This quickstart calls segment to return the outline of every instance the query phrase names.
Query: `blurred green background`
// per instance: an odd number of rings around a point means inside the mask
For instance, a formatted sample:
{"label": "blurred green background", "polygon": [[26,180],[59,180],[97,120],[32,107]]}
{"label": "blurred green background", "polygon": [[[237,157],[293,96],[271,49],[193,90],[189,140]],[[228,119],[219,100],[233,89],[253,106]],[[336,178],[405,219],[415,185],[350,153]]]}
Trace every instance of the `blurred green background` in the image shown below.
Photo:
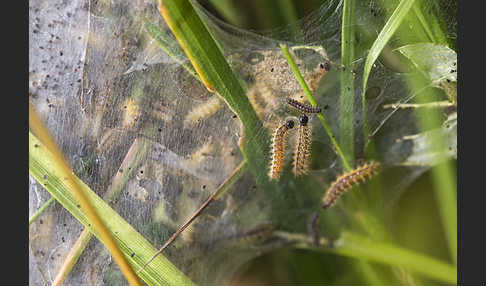
{"label": "blurred green background", "polygon": [[[260,257],[247,264],[234,278],[230,285],[234,286],[253,285],[257,286],[276,285],[288,286],[295,285],[357,285],[358,281],[363,281],[353,268],[352,259],[333,255],[300,250],[282,249]],[[431,171],[427,171],[414,182],[404,193],[395,206],[393,221],[395,231],[393,235],[401,247],[419,252],[444,261],[449,261],[449,254],[437,206],[437,202],[432,191],[433,183],[431,176]],[[419,285],[447,285],[424,277]]]}

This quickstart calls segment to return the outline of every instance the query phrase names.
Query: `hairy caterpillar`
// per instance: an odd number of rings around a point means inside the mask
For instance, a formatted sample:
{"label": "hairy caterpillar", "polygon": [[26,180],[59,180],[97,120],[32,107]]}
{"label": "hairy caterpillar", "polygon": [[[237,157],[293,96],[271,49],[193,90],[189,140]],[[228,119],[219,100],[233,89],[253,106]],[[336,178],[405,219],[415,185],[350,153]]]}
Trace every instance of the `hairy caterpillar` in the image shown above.
{"label": "hairy caterpillar", "polygon": [[140,102],[130,97],[125,100],[123,107],[124,112],[123,121],[122,123],[123,127],[131,128],[135,127],[136,123],[140,119],[141,115],[142,109],[140,105]]}
{"label": "hairy caterpillar", "polygon": [[353,185],[358,184],[360,180],[364,182],[368,178],[369,178],[377,173],[381,167],[381,164],[377,162],[371,161],[349,172],[344,174],[339,177],[331,184],[322,200],[321,207],[326,208],[330,207],[335,204],[335,203],[344,192],[350,189]]}
{"label": "hairy caterpillar", "polygon": [[286,141],[286,135],[288,130],[294,128],[294,121],[288,120],[276,128],[272,141],[272,156],[270,169],[269,174],[270,179],[279,179],[282,169],[283,162],[285,153]]}
{"label": "hairy caterpillar", "polygon": [[314,107],[310,105],[305,104],[291,98],[287,97],[286,100],[287,104],[297,109],[303,113],[319,113],[321,112],[321,108],[319,107]]}
{"label": "hairy caterpillar", "polygon": [[196,123],[200,120],[209,117],[217,112],[222,106],[221,99],[217,95],[213,95],[212,97],[205,102],[197,106],[190,111],[186,116],[184,122],[184,128],[187,128]]}
{"label": "hairy caterpillar", "polygon": [[308,117],[304,114],[302,114],[299,119],[300,123],[298,129],[298,139],[297,144],[295,148],[294,155],[293,168],[293,172],[296,177],[301,175],[307,173],[309,165],[310,152],[311,144],[311,134],[310,129],[308,125]]}
{"label": "hairy caterpillar", "polygon": [[326,63],[320,63],[310,74],[308,80],[306,77],[306,81],[308,82],[309,89],[313,92],[316,90],[322,77],[326,75],[327,73],[331,68],[331,66],[329,62],[324,62]]}
{"label": "hairy caterpillar", "polygon": [[264,117],[266,111],[264,106],[262,103],[262,98],[263,100],[262,93],[262,84],[256,84],[250,88],[247,93],[248,98],[259,118],[259,119],[263,121]]}

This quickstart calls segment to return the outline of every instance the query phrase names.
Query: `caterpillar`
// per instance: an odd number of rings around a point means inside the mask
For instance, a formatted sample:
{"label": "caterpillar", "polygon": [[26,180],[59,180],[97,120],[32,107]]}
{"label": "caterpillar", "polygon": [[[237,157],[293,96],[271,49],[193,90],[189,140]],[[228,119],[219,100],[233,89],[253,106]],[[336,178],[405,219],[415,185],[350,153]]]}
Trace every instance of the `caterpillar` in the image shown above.
{"label": "caterpillar", "polygon": [[321,108],[319,107],[314,107],[310,105],[305,104],[291,98],[287,97],[286,100],[287,104],[297,109],[303,113],[319,113],[321,112]]}
{"label": "caterpillar", "polygon": [[184,122],[184,128],[188,128],[197,123],[198,121],[209,117],[216,113],[222,106],[221,99],[217,95],[213,95],[212,97],[205,102],[197,106],[190,111],[186,116]]}
{"label": "caterpillar", "polygon": [[262,102],[264,97],[262,95],[262,91],[266,86],[262,84],[255,84],[248,90],[247,95],[248,98],[259,118],[259,119],[263,121],[266,112],[264,104]]}
{"label": "caterpillar", "polygon": [[371,177],[377,173],[381,169],[381,164],[377,162],[372,161],[362,165],[351,171],[342,175],[335,180],[328,189],[323,198],[321,205],[321,207],[325,209],[333,206],[343,193],[348,190],[356,184],[359,184],[360,179],[363,183],[366,179]]}
{"label": "caterpillar", "polygon": [[293,165],[293,172],[296,177],[307,173],[309,167],[309,163],[311,143],[311,134],[310,129],[308,125],[308,117],[304,114],[302,114],[299,119],[298,135],[298,139],[296,147],[295,146]]}
{"label": "caterpillar", "polygon": [[305,78],[308,84],[310,90],[313,92],[316,90],[319,85],[320,80],[324,77],[331,68],[331,66],[329,62],[324,62],[326,63],[320,63],[308,76],[308,78]]}
{"label": "caterpillar", "polygon": [[287,131],[294,127],[294,121],[288,120],[279,126],[278,126],[274,133],[272,141],[272,153],[271,164],[269,174],[270,179],[278,179],[282,171],[282,167],[285,153],[286,141],[286,137]]}
{"label": "caterpillar", "polygon": [[141,118],[142,108],[140,105],[140,102],[130,97],[125,100],[123,107],[124,114],[122,123],[123,127],[131,128],[135,127],[135,126],[137,122]]}

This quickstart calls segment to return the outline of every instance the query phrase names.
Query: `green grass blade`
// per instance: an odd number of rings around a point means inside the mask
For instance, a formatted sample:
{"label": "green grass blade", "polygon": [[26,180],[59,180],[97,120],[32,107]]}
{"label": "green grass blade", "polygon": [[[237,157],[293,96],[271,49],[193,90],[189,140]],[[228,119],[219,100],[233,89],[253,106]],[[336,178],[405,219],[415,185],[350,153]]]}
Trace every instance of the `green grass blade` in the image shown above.
{"label": "green grass blade", "polygon": [[[123,172],[117,172],[113,178],[110,186],[103,196],[104,200],[111,204],[118,196],[123,188],[145,158],[148,151],[148,141],[140,138],[136,138],[130,147],[119,169],[119,170],[123,169]],[[69,274],[93,236],[93,235],[86,227],[81,233],[65,259],[64,259],[63,264],[52,284],[55,286],[63,284],[65,279]]]}
{"label": "green grass blade", "polygon": [[230,0],[210,0],[209,2],[213,5],[218,12],[230,23],[237,26],[241,27],[245,24],[245,20],[243,16],[235,5],[234,1]]}
{"label": "green grass blade", "polygon": [[49,200],[44,203],[34,215],[33,214],[31,218],[29,218],[29,225],[36,220],[38,216],[44,212],[55,200],[54,196],[53,198],[52,196]]}
{"label": "green grass blade", "polygon": [[[432,5],[431,2],[427,1],[424,2],[420,0],[418,4],[413,6],[413,12],[424,31],[429,41],[437,44],[448,45],[447,40],[442,31],[439,23],[434,13],[429,13],[426,17],[423,12],[420,6],[424,3],[427,5]],[[433,9],[429,7],[428,9]]]}
{"label": "green grass blade", "polygon": [[414,4],[415,0],[402,0],[392,14],[377,37],[369,51],[365,62],[363,75],[362,96],[362,111],[364,122],[365,130],[365,139],[368,135],[368,131],[366,119],[366,100],[365,95],[366,91],[367,81],[373,65],[383,49],[405,18],[413,4]]}
{"label": "green grass blade", "polygon": [[294,36],[298,36],[302,35],[302,32],[299,27],[297,14],[292,0],[280,0],[279,3],[280,8],[279,10],[281,13],[284,21],[289,25],[288,27],[292,32]]}
{"label": "green grass blade", "polygon": [[333,248],[328,251],[340,255],[387,264],[392,266],[401,267],[414,272],[419,273],[430,278],[443,282],[457,284],[457,268],[453,266],[425,255],[401,248],[391,244],[374,241],[353,233],[345,232],[340,239],[336,241]]}
{"label": "green grass blade", "polygon": [[341,46],[342,50],[341,59],[341,63],[343,67],[341,70],[341,90],[340,97],[339,124],[340,128],[339,139],[344,155],[348,161],[353,162],[354,160],[354,127],[354,71],[354,62],[355,30],[354,20],[355,20],[355,0],[344,0],[342,24],[342,42]]}
{"label": "green grass blade", "polygon": [[380,276],[375,269],[374,266],[367,262],[362,260],[356,260],[354,264],[354,266],[359,273],[361,274],[363,278],[367,283],[369,285],[380,286],[384,286],[387,284],[383,281],[383,277]]}
{"label": "green grass blade", "polygon": [[[85,214],[78,206],[79,204],[72,194],[71,188],[61,174],[60,167],[56,165],[52,154],[47,149],[32,133],[29,133],[29,172],[54,198],[99,239],[99,235],[94,230]],[[95,210],[99,213],[108,229],[127,260],[133,268],[141,267],[156,249],[140,234],[87,186],[79,178],[74,177],[85,193]],[[191,281],[167,259],[160,255],[140,276],[148,285],[194,285]],[[132,258],[130,254],[134,254]]]}
{"label": "green grass blade", "polygon": [[[68,186],[71,194],[75,196],[75,200],[78,202],[78,206],[83,208],[83,212],[90,225],[93,224],[93,231],[97,232],[98,236],[110,253],[130,285],[142,285],[139,279],[110,232],[106,227],[100,215],[95,209],[76,178],[69,165],[65,156],[60,150],[57,144],[44,125],[33,107],[31,102],[29,102],[29,128],[39,136],[44,143],[46,150],[50,150],[52,163],[56,167],[58,172],[57,177],[62,179],[64,184]],[[38,183],[41,178],[37,177]],[[30,168],[30,159],[29,161],[29,170]],[[34,151],[40,149],[32,149]],[[43,179],[46,178],[44,174]],[[29,149],[29,154],[31,149]]]}
{"label": "green grass blade", "polygon": [[[280,47],[292,71],[295,75],[298,81],[312,106],[317,106],[317,103],[296,64],[286,45],[284,44],[280,44]],[[344,155],[334,135],[333,134],[331,129],[322,113],[318,113],[317,116],[318,117],[330,138],[332,143],[341,159],[344,167],[347,171],[352,169],[351,168]]]}
{"label": "green grass blade", "polygon": [[247,97],[244,89],[226,61],[219,46],[189,0],[164,0],[159,3],[159,10],[182,48],[207,89],[217,93],[237,115],[243,125],[243,137],[240,146],[243,154],[259,185],[270,185],[267,176],[263,174],[268,167],[267,153],[269,144],[269,134],[261,132],[263,126]]}
{"label": "green grass blade", "polygon": [[455,264],[457,264],[457,179],[450,162],[438,165],[437,167],[432,169],[432,176],[435,187],[434,186],[435,196],[438,201],[438,206],[442,223],[445,230],[450,253]]}

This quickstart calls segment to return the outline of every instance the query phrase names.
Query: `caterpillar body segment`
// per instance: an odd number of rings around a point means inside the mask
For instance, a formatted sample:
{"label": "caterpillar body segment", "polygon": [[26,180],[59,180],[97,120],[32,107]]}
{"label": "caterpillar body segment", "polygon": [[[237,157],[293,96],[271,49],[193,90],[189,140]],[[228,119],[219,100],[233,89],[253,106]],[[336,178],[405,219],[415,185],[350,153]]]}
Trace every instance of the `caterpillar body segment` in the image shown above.
{"label": "caterpillar body segment", "polygon": [[381,168],[381,164],[377,162],[371,161],[349,172],[342,175],[335,180],[328,189],[324,196],[322,200],[321,207],[325,209],[330,207],[334,205],[343,193],[350,189],[355,185],[365,181],[370,178],[377,173],[378,173]]}
{"label": "caterpillar body segment", "polygon": [[286,98],[286,103],[303,113],[319,113],[323,110],[321,108],[316,106],[316,107],[303,103],[289,97]]}
{"label": "caterpillar body segment", "polygon": [[193,126],[200,120],[206,119],[216,113],[223,106],[222,101],[217,95],[213,95],[213,96],[203,103],[194,107],[186,116],[184,120],[184,128],[188,128]]}
{"label": "caterpillar body segment", "polygon": [[298,136],[297,144],[296,144],[294,152],[293,169],[294,176],[298,177],[308,172],[311,152],[311,135],[310,128],[308,124],[308,117],[304,114],[302,114],[299,119]]}
{"label": "caterpillar body segment", "polygon": [[283,163],[285,155],[286,139],[287,131],[294,127],[294,121],[288,120],[282,124],[278,126],[274,133],[272,140],[272,153],[270,170],[268,174],[271,180],[275,179],[279,179],[280,176],[283,169]]}

